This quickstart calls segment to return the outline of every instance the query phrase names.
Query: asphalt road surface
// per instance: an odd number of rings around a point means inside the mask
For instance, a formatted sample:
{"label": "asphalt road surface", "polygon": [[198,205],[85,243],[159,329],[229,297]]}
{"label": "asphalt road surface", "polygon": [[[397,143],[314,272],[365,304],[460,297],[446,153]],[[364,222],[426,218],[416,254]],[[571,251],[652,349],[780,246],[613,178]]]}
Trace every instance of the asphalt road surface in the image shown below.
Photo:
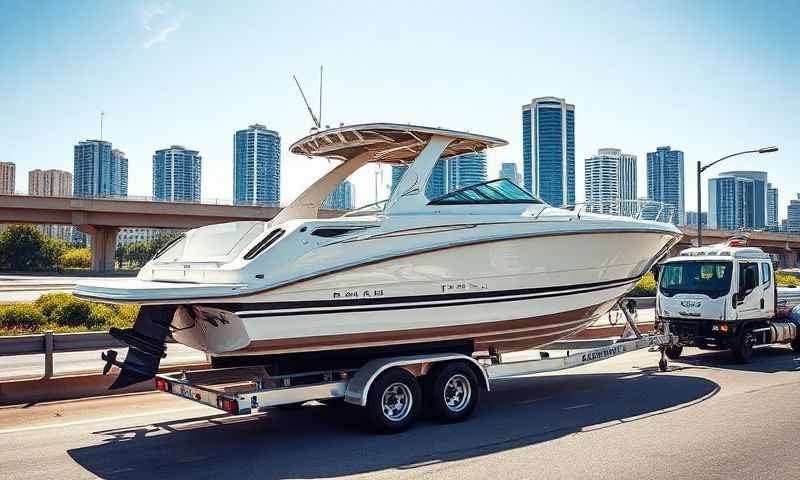
{"label": "asphalt road surface", "polygon": [[786,347],[757,350],[752,365],[732,365],[728,352],[700,352],[689,348],[683,362],[672,362],[670,373],[657,372],[657,353],[641,351],[562,373],[501,381],[493,385],[494,391],[484,396],[475,415],[462,424],[441,425],[422,418],[409,432],[381,437],[365,432],[357,408],[324,406],[313,402],[296,411],[271,410],[252,416],[232,417],[163,392],[25,406],[0,408],[0,471],[5,479],[52,478],[67,479],[100,477],[118,479],[167,478],[260,478],[343,478],[542,479],[799,479],[798,442],[800,438],[800,358]]}
{"label": "asphalt road surface", "polygon": [[122,273],[113,275],[93,276],[88,275],[78,276],[44,275],[30,275],[26,274],[14,275],[0,275],[0,304],[34,301],[40,296],[46,293],[62,292],[69,293],[79,281],[94,281],[99,280],[113,282],[133,277],[134,273]]}

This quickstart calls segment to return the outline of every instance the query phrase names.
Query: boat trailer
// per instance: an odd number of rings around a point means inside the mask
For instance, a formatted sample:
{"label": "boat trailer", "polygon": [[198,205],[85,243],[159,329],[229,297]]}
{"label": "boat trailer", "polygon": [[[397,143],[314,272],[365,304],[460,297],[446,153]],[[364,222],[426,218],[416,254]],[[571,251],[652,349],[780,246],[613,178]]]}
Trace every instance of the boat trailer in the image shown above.
{"label": "boat trailer", "polygon": [[[385,388],[382,378],[392,372],[394,376],[402,377],[401,369],[409,377],[429,389],[439,383],[435,377],[449,371],[448,366],[457,364],[460,374],[454,374],[443,388],[444,399],[450,391],[456,400],[469,397],[468,401],[477,402],[480,391],[489,392],[493,381],[507,378],[569,369],[586,365],[647,348],[660,352],[659,370],[667,371],[666,347],[677,345],[679,339],[669,331],[669,323],[660,323],[660,331],[642,335],[635,323],[635,303],[625,298],[618,305],[626,320],[625,330],[619,340],[609,340],[610,344],[574,352],[568,350],[565,356],[550,357],[549,352],[540,351],[540,359],[505,362],[499,354],[476,358],[459,353],[443,353],[376,358],[355,369],[304,372],[287,375],[269,375],[266,366],[249,366],[187,371],[156,375],[155,382],[157,389],[235,414],[249,414],[269,407],[298,405],[313,400],[325,403],[344,402],[369,409],[371,401],[381,403],[376,409],[392,418],[394,408],[402,403],[403,396],[412,398],[423,390],[419,386],[406,388],[395,387],[395,391],[386,390],[379,395],[372,393],[372,387]],[[401,431],[408,427],[396,428],[385,425],[387,418],[379,418],[377,428],[383,431]],[[462,418],[444,409],[445,421],[459,421],[469,415],[474,404]],[[404,381],[397,381],[389,386],[402,385]],[[568,342],[560,342],[563,348]],[[431,381],[422,381],[431,376]]]}

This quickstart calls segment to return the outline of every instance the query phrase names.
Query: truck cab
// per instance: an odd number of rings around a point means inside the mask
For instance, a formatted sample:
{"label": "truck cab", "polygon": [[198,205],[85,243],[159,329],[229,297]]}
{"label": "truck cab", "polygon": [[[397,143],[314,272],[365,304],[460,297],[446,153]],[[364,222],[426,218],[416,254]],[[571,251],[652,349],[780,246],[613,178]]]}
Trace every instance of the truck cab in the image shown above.
{"label": "truck cab", "polygon": [[732,349],[737,360],[747,361],[753,346],[768,343],[789,343],[797,337],[796,324],[791,321],[776,321],[777,292],[772,262],[769,256],[759,248],[745,246],[744,241],[734,239],[726,243],[686,249],[677,256],[664,261],[660,266],[656,304],[656,317],[660,324],[667,323],[671,331],[679,336],[680,345],[667,352],[671,358],[679,357],[683,344],[706,349]]}

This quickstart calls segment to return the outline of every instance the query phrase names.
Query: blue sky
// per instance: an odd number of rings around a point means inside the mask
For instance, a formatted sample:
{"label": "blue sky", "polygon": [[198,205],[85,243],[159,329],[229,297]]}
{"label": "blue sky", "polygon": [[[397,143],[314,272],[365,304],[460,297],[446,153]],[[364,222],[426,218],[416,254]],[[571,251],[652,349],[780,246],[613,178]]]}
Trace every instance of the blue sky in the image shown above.
{"label": "blue sky", "polygon": [[[541,2],[291,2],[239,1],[101,2],[77,1],[37,2],[0,0],[0,160],[16,162],[18,191],[27,189],[27,171],[36,168],[72,169],[72,146],[79,140],[99,137],[99,111],[106,111],[104,137],[129,155],[131,195],[151,195],[151,153],[174,143],[198,149],[203,157],[203,197],[232,198],[232,133],[257,121],[281,133],[283,145],[282,201],[289,201],[330,166],[325,160],[297,157],[287,153],[288,145],[306,134],[311,123],[290,76],[296,73],[315,103],[318,66],[325,64],[324,123],[384,121],[406,122],[479,132],[508,139],[510,146],[490,151],[490,174],[495,174],[501,161],[521,161],[521,105],[538,96],[561,96],[576,105],[577,200],[583,199],[583,160],[601,147],[617,147],[639,156],[639,194],[645,195],[645,153],[662,144],[685,151],[687,211],[695,209],[694,161],[706,162],[735,151],[774,143],[782,149],[778,154],[734,159],[709,171],[710,176],[729,169],[764,169],[780,189],[783,218],[786,204],[799,190],[800,46],[799,2]],[[374,200],[373,165],[354,174],[359,203]]]}

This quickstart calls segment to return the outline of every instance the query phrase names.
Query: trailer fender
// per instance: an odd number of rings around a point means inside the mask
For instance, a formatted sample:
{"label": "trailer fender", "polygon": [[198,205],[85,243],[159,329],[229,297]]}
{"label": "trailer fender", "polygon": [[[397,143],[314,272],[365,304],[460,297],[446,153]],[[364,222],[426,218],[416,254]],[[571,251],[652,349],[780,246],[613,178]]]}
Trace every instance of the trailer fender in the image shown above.
{"label": "trailer fender", "polygon": [[486,392],[490,389],[488,377],[484,368],[474,358],[461,354],[446,354],[441,354],[408,356],[390,357],[371,360],[357,371],[348,383],[345,395],[345,402],[352,404],[362,406],[366,405],[370,387],[378,376],[389,368],[431,364],[457,360],[464,361],[472,367],[478,377],[482,379]]}

